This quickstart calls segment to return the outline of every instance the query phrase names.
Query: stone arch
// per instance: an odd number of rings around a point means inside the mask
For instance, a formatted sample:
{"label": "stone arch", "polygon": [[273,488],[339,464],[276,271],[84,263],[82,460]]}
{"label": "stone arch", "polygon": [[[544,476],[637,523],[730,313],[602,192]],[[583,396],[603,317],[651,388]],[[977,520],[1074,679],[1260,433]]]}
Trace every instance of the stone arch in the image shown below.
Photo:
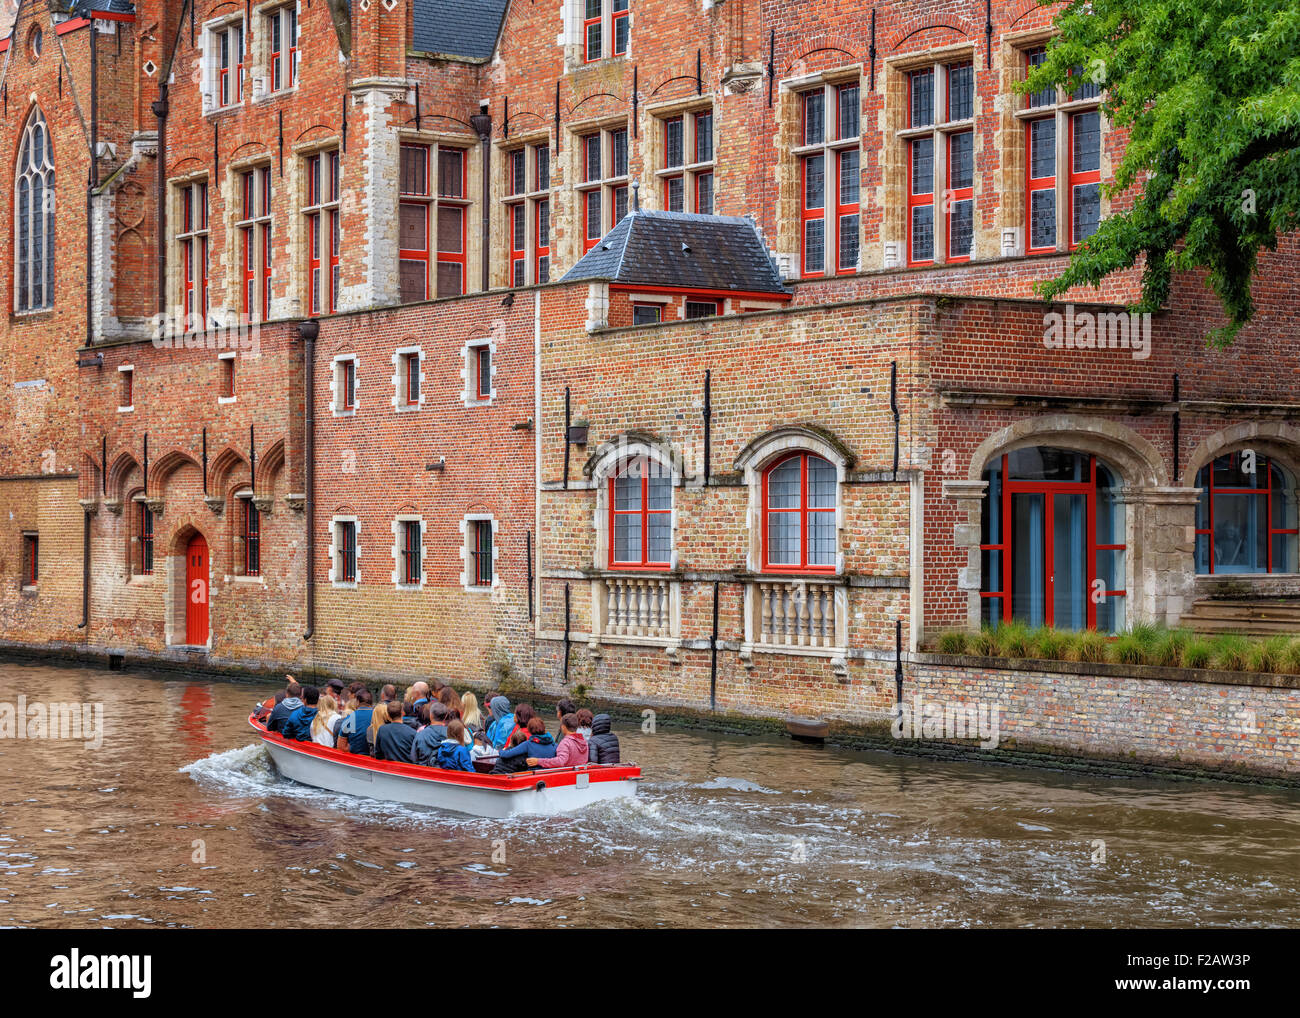
{"label": "stone arch", "polygon": [[1198,471],[1217,457],[1231,451],[1246,447],[1280,460],[1295,473],[1300,474],[1300,428],[1283,421],[1243,421],[1228,426],[1214,433],[1199,443],[1188,459],[1180,480],[1184,487],[1194,487]]}
{"label": "stone arch", "polygon": [[[165,579],[165,640],[168,646],[186,644],[186,616],[187,604],[186,573],[186,554],[190,540],[196,536],[202,537],[208,545],[209,598],[212,578],[216,570],[213,560],[214,538],[189,521],[176,526],[164,546],[159,541],[155,529],[155,576],[159,573],[161,564]],[[214,628],[212,614],[212,602],[210,598],[209,603],[208,646],[212,644]],[[159,563],[159,549],[165,547],[165,562]]]}
{"label": "stone arch", "polygon": [[110,461],[111,465],[109,469],[107,487],[109,498],[119,501],[123,500],[126,483],[132,474],[140,471],[141,467],[140,463],[130,451],[121,451]]}
{"label": "stone arch", "polygon": [[201,471],[201,465],[192,455],[178,449],[173,448],[165,453],[150,465],[149,487],[152,492],[161,494],[167,481],[176,471],[185,466],[192,466]]}
{"label": "stone arch", "polygon": [[285,460],[285,441],[281,438],[272,443],[258,458],[255,477],[256,481],[256,488],[259,492],[268,493],[272,490],[276,476],[282,470]]}
{"label": "stone arch", "polygon": [[210,495],[222,496],[235,477],[241,474],[246,478],[239,483],[247,484],[248,460],[234,445],[226,445],[210,462],[208,472],[208,490]]}
{"label": "stone arch", "polygon": [[1118,470],[1125,484],[1138,487],[1166,486],[1169,481],[1164,459],[1152,443],[1128,427],[1108,419],[1065,413],[1033,417],[1018,421],[988,436],[973,452],[968,467],[968,480],[979,482],[989,461],[995,456],[1017,449],[1035,446],[1053,446],[1096,455]]}
{"label": "stone arch", "polygon": [[[610,561],[610,481],[628,465],[644,458],[651,465],[646,469],[650,477],[661,477],[667,474],[674,489],[695,478],[688,474],[683,456],[670,442],[649,431],[629,430],[618,435],[603,444],[591,455],[583,466],[583,471],[595,493],[595,538],[592,565],[598,569],[608,568]],[[674,494],[670,522],[670,567],[676,568],[678,561],[678,504]]]}

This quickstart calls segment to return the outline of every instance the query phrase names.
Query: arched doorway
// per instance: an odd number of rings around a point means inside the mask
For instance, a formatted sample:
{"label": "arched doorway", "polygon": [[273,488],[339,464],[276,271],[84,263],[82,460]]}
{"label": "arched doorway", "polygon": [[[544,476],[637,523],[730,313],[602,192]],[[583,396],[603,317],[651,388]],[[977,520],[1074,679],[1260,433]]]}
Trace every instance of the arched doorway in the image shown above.
{"label": "arched doorway", "polygon": [[196,532],[190,539],[186,548],[185,620],[186,644],[193,646],[207,645],[209,633],[209,553],[206,539]]}
{"label": "arched doorway", "polygon": [[1126,549],[1124,504],[1117,498],[1118,477],[1111,468],[1092,454],[1041,446],[1013,450],[990,461],[982,477],[989,484],[982,508],[981,545],[982,566],[981,617],[988,624],[1017,619],[1032,626],[1047,625],[1063,629],[1096,629],[1112,633],[1125,627]]}

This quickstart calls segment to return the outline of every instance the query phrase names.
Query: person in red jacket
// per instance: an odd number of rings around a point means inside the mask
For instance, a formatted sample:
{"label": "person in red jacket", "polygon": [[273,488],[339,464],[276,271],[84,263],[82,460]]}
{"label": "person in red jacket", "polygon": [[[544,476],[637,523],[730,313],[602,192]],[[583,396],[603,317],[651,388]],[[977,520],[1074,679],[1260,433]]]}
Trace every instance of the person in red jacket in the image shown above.
{"label": "person in red jacket", "polygon": [[528,767],[556,768],[584,765],[588,762],[588,750],[586,740],[578,731],[578,723],[575,713],[566,713],[561,720],[561,730],[562,738],[553,758],[528,757],[527,761]]}

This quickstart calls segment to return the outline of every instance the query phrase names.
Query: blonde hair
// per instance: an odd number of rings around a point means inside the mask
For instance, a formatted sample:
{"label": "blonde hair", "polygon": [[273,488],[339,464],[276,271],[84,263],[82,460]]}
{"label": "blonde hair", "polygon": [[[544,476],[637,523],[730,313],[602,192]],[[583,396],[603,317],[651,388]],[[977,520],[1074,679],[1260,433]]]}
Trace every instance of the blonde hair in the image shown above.
{"label": "blonde hair", "polygon": [[475,694],[467,692],[462,699],[462,719],[467,727],[478,728],[482,727],[482,718]]}
{"label": "blonde hair", "polygon": [[311,733],[313,737],[323,730],[327,730],[330,722],[337,714],[337,703],[333,696],[327,694],[320,697],[318,707],[318,711],[311,724]]}
{"label": "blonde hair", "polygon": [[371,722],[367,731],[367,739],[369,743],[374,744],[378,729],[389,722],[388,712],[385,704],[375,705],[372,715]]}

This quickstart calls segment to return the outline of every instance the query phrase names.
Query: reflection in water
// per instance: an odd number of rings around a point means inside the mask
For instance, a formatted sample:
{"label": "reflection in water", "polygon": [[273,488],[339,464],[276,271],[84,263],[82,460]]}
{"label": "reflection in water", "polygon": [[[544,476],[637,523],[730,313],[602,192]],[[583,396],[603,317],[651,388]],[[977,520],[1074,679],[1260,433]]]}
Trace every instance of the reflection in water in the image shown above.
{"label": "reflection in water", "polygon": [[[246,723],[248,708],[271,689],[27,665],[0,664],[0,701],[105,699],[105,741],[99,752],[75,743],[0,740],[0,925],[79,926],[183,925],[216,926],[615,925],[1115,926],[1294,925],[1300,922],[1299,795],[1292,793],[1213,785],[1138,783],[808,747],[773,738],[742,738],[620,725],[625,756],[646,768],[640,796],[564,817],[484,820],[318,791],[280,779]],[[1105,842],[1105,863],[1094,862],[1098,842]]]}

